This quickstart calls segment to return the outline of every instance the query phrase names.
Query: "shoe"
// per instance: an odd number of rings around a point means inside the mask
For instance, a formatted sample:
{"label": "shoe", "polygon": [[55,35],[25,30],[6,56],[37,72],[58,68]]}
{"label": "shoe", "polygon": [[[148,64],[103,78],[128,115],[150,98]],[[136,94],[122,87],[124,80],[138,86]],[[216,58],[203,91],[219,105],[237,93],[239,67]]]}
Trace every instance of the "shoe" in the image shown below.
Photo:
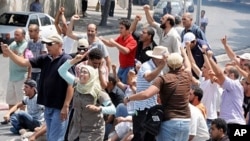
{"label": "shoe", "polygon": [[13,127],[11,127],[10,130],[13,134],[19,134],[19,132]]}
{"label": "shoe", "polygon": [[26,133],[28,131],[25,129],[20,129],[19,132],[20,135],[22,135]]}
{"label": "shoe", "polygon": [[9,123],[9,121],[5,121],[7,120],[0,122],[2,125],[5,125]]}

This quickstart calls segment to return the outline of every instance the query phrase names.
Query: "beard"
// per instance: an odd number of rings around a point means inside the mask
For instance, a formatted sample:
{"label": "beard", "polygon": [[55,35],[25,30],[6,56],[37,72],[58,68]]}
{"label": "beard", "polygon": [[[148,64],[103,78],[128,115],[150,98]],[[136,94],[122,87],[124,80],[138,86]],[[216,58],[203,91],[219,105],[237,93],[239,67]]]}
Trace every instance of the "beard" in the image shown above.
{"label": "beard", "polygon": [[160,26],[160,28],[164,30],[166,27],[166,23],[162,23]]}

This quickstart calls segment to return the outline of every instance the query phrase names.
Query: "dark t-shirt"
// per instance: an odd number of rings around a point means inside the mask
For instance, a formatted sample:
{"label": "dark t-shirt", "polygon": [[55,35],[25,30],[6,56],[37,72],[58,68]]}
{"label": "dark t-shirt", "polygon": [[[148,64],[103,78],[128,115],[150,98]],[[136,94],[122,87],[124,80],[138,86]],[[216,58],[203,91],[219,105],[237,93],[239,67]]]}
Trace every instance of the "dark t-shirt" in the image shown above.
{"label": "dark t-shirt", "polygon": [[[61,109],[63,107],[64,101],[66,97],[66,93],[68,85],[66,81],[61,77],[60,76],[58,72],[59,67],[66,61],[72,58],[67,54],[63,53],[55,59],[53,60],[50,55],[42,55],[35,58],[30,58],[30,64],[35,68],[41,68],[40,82],[39,85],[37,103],[51,108]],[[69,72],[73,74],[73,68],[72,68],[68,70],[70,71]]]}
{"label": "dark t-shirt", "polygon": [[[173,118],[190,118],[191,116],[190,110],[188,105],[189,103],[189,97],[191,80],[191,76],[186,72],[182,70],[181,70],[174,72],[170,72],[164,75],[163,74],[164,81],[159,77],[158,77],[154,80],[153,85],[154,85],[160,89],[160,92],[159,92],[162,105],[166,106],[164,111],[165,115],[165,120],[169,120]],[[176,87],[177,83],[179,85]]]}

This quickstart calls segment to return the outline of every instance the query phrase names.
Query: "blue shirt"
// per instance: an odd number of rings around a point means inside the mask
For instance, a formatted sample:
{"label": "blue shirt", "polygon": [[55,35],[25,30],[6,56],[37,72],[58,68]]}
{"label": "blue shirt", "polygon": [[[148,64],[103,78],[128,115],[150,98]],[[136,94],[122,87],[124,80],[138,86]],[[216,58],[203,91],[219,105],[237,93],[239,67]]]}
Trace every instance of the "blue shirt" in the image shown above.
{"label": "blue shirt", "polygon": [[30,11],[37,12],[43,12],[42,8],[43,10],[41,3],[39,2],[34,2],[32,3],[31,3],[30,7]]}
{"label": "blue shirt", "polygon": [[[63,106],[66,95],[66,93],[68,85],[66,81],[61,77],[60,76],[58,72],[59,67],[66,61],[69,59],[71,59],[70,55],[63,53],[62,54],[53,60],[50,55],[42,55],[34,58],[30,58],[30,63],[32,67],[39,68],[41,69],[40,82],[39,84],[38,95],[37,103],[52,108],[61,109]],[[72,68],[68,70],[73,74],[73,70]]]}
{"label": "blue shirt", "polygon": [[207,41],[207,40],[204,33],[197,25],[193,24],[189,29],[184,29],[181,34],[181,40],[183,43],[183,38],[186,33],[188,32],[192,32],[196,37],[196,39],[200,39],[206,41]]}

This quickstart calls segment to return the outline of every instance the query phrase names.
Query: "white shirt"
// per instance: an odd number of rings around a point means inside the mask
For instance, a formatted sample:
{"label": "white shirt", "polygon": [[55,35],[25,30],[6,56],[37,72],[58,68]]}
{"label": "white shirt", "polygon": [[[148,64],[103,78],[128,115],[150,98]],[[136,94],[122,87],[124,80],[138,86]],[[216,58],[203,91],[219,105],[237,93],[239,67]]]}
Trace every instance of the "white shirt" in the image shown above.
{"label": "white shirt", "polygon": [[196,107],[189,103],[189,107],[191,112],[191,119],[189,131],[189,135],[194,135],[194,137],[192,141],[205,141],[209,139],[209,134],[207,125],[205,119],[200,110]]}

